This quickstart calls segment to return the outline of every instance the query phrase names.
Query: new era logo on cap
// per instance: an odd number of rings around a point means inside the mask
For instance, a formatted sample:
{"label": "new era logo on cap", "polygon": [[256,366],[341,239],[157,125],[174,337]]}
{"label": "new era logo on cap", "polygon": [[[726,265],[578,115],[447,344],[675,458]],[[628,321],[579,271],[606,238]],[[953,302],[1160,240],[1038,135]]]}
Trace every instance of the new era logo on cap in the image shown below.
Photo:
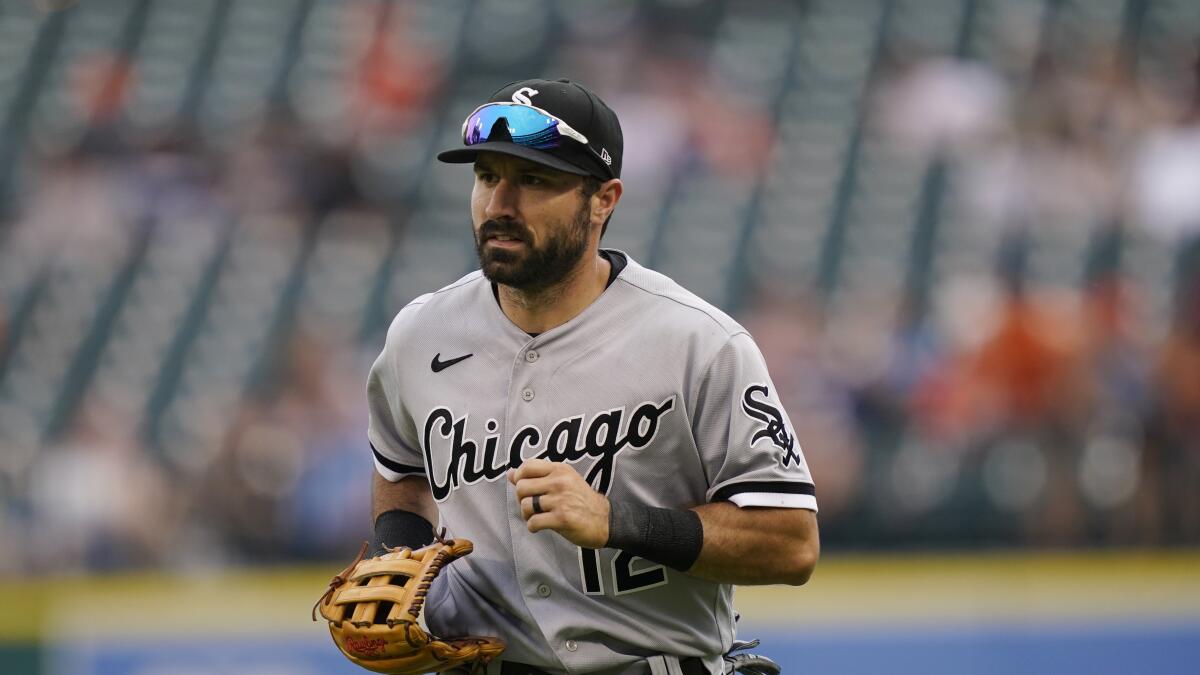
{"label": "new era logo on cap", "polygon": [[601,158],[606,164],[611,165],[612,163],[612,159],[607,150],[602,148],[600,156]]}

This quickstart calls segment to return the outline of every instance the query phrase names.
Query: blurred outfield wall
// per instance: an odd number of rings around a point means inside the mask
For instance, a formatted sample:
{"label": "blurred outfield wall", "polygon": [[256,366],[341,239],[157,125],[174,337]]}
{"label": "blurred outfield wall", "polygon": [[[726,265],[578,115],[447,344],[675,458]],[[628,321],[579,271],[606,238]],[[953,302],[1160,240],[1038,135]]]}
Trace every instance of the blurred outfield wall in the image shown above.
{"label": "blurred outfield wall", "polygon": [[[831,557],[823,561],[809,586],[741,588],[737,595],[742,637],[763,637],[762,652],[780,660],[788,674],[945,673],[1103,674],[1108,673],[1196,673],[1200,638],[1200,552],[1173,553],[922,555],[895,557]],[[180,576],[158,574],[0,581],[0,672],[4,675],[177,675],[362,673],[336,653],[323,624],[310,622],[309,610],[335,569],[294,568]]]}

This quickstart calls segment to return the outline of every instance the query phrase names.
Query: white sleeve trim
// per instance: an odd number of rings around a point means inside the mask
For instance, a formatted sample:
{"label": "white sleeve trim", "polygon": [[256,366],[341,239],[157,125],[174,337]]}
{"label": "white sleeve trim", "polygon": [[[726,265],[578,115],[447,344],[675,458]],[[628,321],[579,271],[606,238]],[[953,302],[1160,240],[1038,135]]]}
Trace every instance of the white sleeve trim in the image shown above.
{"label": "white sleeve trim", "polygon": [[813,495],[773,493],[759,493],[747,492],[732,495],[728,499],[739,507],[746,507],[750,506],[805,509],[818,512],[817,501]]}
{"label": "white sleeve trim", "polygon": [[406,476],[416,474],[399,473],[391,470],[386,467],[376,459],[373,458],[374,465],[378,473],[386,480],[394,483]]}
{"label": "white sleeve trim", "polygon": [[375,467],[378,473],[389,482],[396,482],[405,476],[416,475],[424,475],[424,468],[420,466],[411,466],[395,460],[391,453],[385,454],[379,450],[373,430],[369,429],[367,434]]}

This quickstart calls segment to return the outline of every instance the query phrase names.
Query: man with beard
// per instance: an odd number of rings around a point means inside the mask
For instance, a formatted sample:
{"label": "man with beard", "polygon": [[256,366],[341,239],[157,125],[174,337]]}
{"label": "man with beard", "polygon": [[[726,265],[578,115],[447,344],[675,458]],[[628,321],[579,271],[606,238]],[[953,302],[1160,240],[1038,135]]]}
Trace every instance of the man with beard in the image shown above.
{"label": "man with beard", "polygon": [[480,269],[400,310],[369,377],[369,434],[377,470],[373,483],[376,556],[389,547],[420,547],[434,540],[434,523],[474,543],[474,553],[446,567],[428,592],[425,617],[432,633],[444,636],[485,635],[502,638],[508,647],[488,672],[509,675],[546,673],[683,674],[772,671],[769,659],[730,652],[750,645],[736,639],[732,584],[805,584],[815,566],[819,550],[813,482],[757,346],[742,327],[714,307],[619,251],[600,248],[600,240],[624,190],[621,180],[622,133],[615,113],[587,88],[568,80],[527,80],[506,85],[466,118],[462,147],[442,152],[438,159],[475,167],[470,209]]}

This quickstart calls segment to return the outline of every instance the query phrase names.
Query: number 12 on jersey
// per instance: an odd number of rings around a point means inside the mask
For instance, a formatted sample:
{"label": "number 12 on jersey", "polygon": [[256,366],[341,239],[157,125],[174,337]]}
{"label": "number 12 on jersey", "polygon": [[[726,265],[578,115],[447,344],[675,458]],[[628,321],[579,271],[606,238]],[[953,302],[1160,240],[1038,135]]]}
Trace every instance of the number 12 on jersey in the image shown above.
{"label": "number 12 on jersey", "polygon": [[[623,551],[604,551],[612,556],[610,568],[611,572],[610,578],[614,596],[645,590],[667,584],[668,579],[663,565],[651,562]],[[579,555],[583,591],[589,595],[603,595],[605,586],[601,572],[601,551],[595,549],[579,548]]]}

